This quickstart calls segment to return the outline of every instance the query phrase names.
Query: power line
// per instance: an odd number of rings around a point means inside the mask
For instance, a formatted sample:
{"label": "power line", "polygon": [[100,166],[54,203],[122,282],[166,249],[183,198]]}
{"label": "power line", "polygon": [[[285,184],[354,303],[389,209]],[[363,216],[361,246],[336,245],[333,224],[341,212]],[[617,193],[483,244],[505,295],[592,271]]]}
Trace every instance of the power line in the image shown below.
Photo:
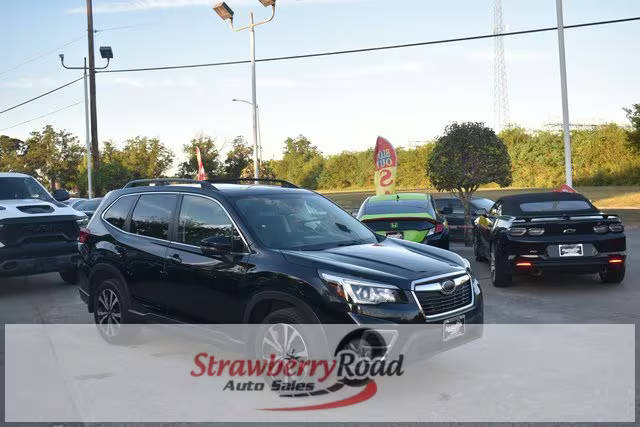
{"label": "power line", "polygon": [[[379,51],[405,48],[450,43],[510,36],[556,31],[557,27],[553,26],[526,30],[462,37],[429,41],[354,49],[285,56],[257,59],[256,62],[267,62],[329,56]],[[121,69],[114,69],[99,71],[95,71],[98,73],[115,73],[181,69],[246,64],[250,62],[249,60],[238,60],[232,61],[195,64]],[[564,26],[565,29],[570,29],[628,22],[636,21],[640,20],[640,16],[612,20],[598,21]]]}
{"label": "power line", "polygon": [[5,128],[0,129],[0,131],[4,131],[25,124],[39,119],[59,112],[70,108],[80,104],[84,102],[82,101],[78,101],[78,102],[71,104],[56,110],[36,117],[16,124],[10,126]]}
{"label": "power line", "polygon": [[0,75],[2,75],[15,70],[25,65],[35,61],[46,56],[59,51],[59,50],[76,42],[83,39],[85,36],[84,34],[83,36],[73,39],[53,49],[51,49],[38,55],[25,60],[7,69],[0,71]]}
{"label": "power line", "polygon": [[0,114],[7,112],[19,107],[36,100],[50,94],[62,89],[66,87],[83,79],[83,77],[80,77],[60,86],[46,92],[35,97],[29,99],[13,106],[0,111]]}

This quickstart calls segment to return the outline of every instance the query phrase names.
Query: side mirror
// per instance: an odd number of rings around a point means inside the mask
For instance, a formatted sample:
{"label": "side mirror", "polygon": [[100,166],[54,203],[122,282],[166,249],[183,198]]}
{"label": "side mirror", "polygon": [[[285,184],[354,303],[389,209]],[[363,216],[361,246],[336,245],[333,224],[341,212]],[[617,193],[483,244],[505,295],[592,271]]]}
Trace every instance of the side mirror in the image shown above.
{"label": "side mirror", "polygon": [[451,206],[446,206],[441,209],[441,214],[446,215],[451,215],[453,212],[453,210]]}
{"label": "side mirror", "polygon": [[69,199],[70,195],[68,191],[64,189],[56,189],[53,193],[52,195],[55,200],[59,202],[63,202]]}
{"label": "side mirror", "polygon": [[488,214],[487,210],[483,208],[475,210],[475,215],[478,216],[487,216]]}
{"label": "side mirror", "polygon": [[231,252],[233,248],[233,238],[228,236],[212,236],[201,241],[201,249],[204,254],[222,254]]}

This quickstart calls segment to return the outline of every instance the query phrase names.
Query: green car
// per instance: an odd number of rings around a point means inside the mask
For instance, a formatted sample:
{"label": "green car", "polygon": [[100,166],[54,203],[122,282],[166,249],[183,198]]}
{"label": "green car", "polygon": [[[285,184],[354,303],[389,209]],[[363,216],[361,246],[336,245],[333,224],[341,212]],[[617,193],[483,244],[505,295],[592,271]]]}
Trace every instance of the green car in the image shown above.
{"label": "green car", "polygon": [[445,218],[437,214],[433,199],[430,195],[422,193],[399,193],[393,195],[371,196],[365,200],[358,211],[357,218],[378,234],[392,238],[397,238],[439,247],[449,250],[449,229]]}

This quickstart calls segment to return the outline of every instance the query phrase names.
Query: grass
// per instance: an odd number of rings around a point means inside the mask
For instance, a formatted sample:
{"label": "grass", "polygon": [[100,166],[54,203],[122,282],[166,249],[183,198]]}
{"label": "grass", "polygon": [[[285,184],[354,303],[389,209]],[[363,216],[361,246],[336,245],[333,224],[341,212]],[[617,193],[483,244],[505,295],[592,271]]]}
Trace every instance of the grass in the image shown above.
{"label": "grass", "polygon": [[[614,212],[620,214],[626,223],[640,224],[640,186],[600,186],[596,187],[579,187],[575,189],[590,199],[597,207],[602,209],[606,212]],[[348,191],[342,192],[320,191],[349,211],[356,210],[367,197],[374,194],[374,191]],[[549,191],[549,189],[531,188],[508,188],[504,189],[492,188],[485,188],[477,191],[476,195],[494,200],[506,195],[534,192]],[[432,189],[418,189],[418,191],[430,193],[436,197],[448,195],[446,193],[438,193]],[[405,189],[399,191],[407,191],[416,189]]]}

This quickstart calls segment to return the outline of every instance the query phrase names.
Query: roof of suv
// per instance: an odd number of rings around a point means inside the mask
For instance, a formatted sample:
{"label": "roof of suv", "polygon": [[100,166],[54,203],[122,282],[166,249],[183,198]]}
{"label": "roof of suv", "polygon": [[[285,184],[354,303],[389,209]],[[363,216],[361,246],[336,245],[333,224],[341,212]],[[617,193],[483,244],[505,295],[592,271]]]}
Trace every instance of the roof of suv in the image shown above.
{"label": "roof of suv", "polygon": [[30,176],[25,174],[20,173],[8,172],[0,172],[0,178],[27,178]]}
{"label": "roof of suv", "polygon": [[294,193],[308,193],[312,191],[300,188],[287,188],[274,185],[238,184],[216,183],[209,187],[201,187],[196,184],[162,185],[154,186],[148,186],[130,187],[119,190],[120,193],[133,193],[148,192],[165,191],[169,190],[178,192],[205,193],[209,194],[219,192],[225,195],[232,196],[251,194],[271,194]]}

